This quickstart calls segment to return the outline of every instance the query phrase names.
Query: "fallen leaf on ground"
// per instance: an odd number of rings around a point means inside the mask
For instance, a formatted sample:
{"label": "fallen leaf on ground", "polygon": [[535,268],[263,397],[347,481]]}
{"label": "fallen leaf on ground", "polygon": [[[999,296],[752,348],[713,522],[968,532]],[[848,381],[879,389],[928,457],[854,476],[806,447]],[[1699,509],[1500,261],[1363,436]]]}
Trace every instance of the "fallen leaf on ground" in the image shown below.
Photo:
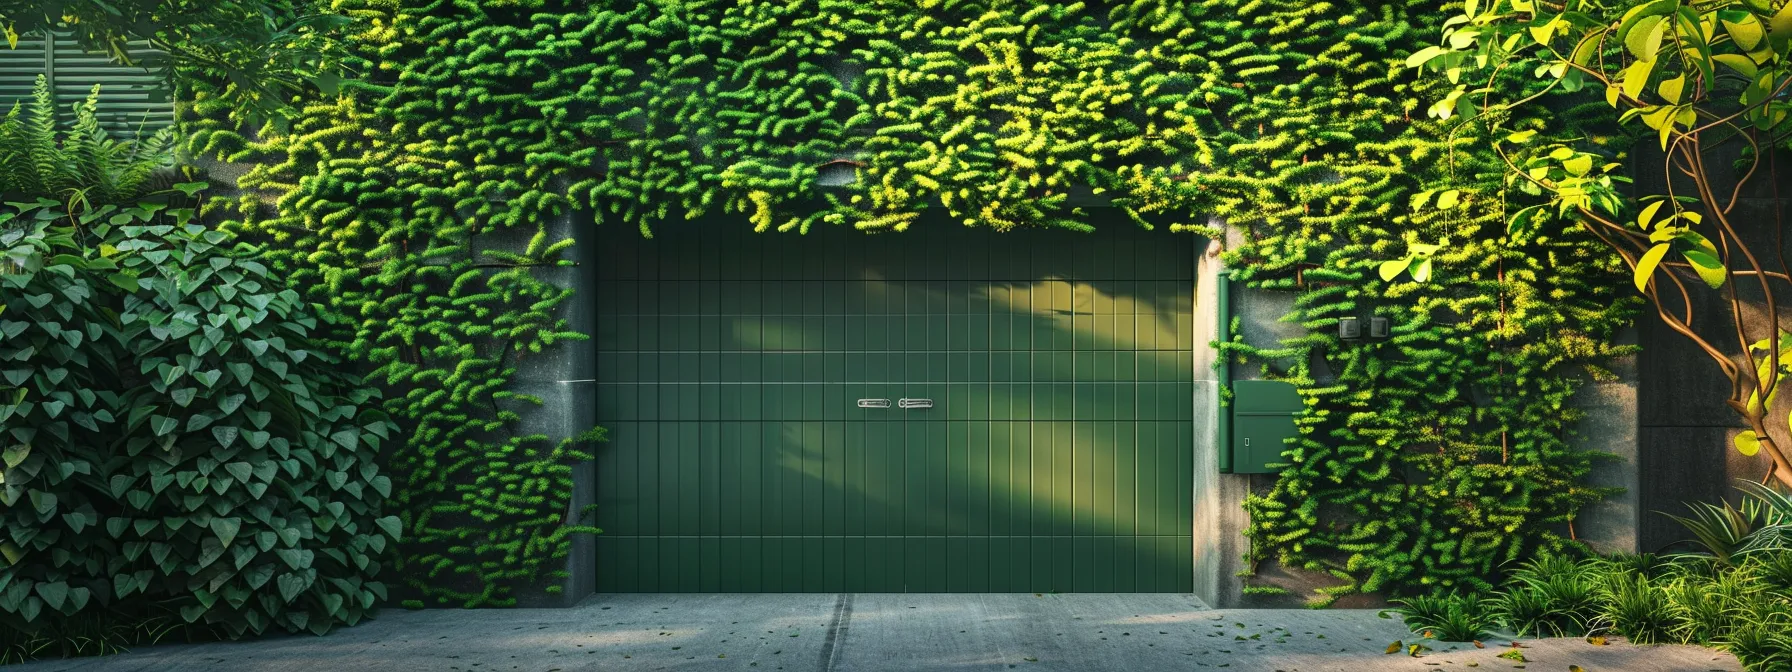
{"label": "fallen leaf on ground", "polygon": [[1605,637],[1601,635],[1597,635],[1586,638],[1588,643],[1598,646],[1603,646],[1607,645],[1607,641]]}
{"label": "fallen leaf on ground", "polygon": [[1396,640],[1387,647],[1385,654],[1393,654],[1400,650],[1404,645],[1402,641]]}
{"label": "fallen leaf on ground", "polygon": [[1486,648],[1485,644],[1477,639],[1473,641],[1474,646],[1478,649],[1482,649]]}

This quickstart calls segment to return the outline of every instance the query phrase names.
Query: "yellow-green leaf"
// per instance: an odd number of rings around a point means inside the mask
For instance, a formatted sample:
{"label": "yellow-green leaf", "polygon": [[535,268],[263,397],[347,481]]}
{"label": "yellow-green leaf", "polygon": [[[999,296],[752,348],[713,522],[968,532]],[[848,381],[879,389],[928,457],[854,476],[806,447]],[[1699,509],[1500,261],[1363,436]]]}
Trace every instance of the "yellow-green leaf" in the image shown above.
{"label": "yellow-green leaf", "polygon": [[1528,31],[1532,38],[1539,44],[1544,45],[1548,45],[1561,22],[1559,16],[1541,25],[1528,27]]}
{"label": "yellow-green leaf", "polygon": [[1567,171],[1576,176],[1583,176],[1592,168],[1593,158],[1589,155],[1582,154],[1563,162],[1563,166]]}
{"label": "yellow-green leaf", "polygon": [[1639,99],[1644,90],[1655,65],[1654,61],[1644,60],[1638,60],[1625,69],[1621,85],[1624,94],[1633,99]]}
{"label": "yellow-green leaf", "polygon": [[1515,143],[1527,143],[1537,135],[1537,131],[1533,130],[1526,130],[1509,134],[1505,140]]}
{"label": "yellow-green leaf", "polygon": [[1436,208],[1443,210],[1454,208],[1459,202],[1460,191],[1452,189],[1444,191],[1437,197]]}
{"label": "yellow-green leaf", "polygon": [[1730,68],[1747,77],[1752,79],[1756,76],[1758,69],[1753,60],[1746,56],[1738,54],[1720,54],[1713,57],[1715,61]]}
{"label": "yellow-green leaf", "polygon": [[1785,37],[1792,34],[1792,1],[1781,6],[1779,10],[1769,19],[1768,27],[1771,34],[1776,37]]}
{"label": "yellow-green leaf", "polygon": [[1669,245],[1665,244],[1655,245],[1640,258],[1636,264],[1634,276],[1634,284],[1640,293],[1647,293],[1647,286],[1654,271],[1662,259],[1669,250]]}
{"label": "yellow-green leaf", "polygon": [[1432,59],[1448,53],[1442,46],[1429,46],[1410,55],[1405,62],[1406,67],[1412,68],[1421,66],[1428,62]]}
{"label": "yellow-green leaf", "polygon": [[1592,31],[1581,39],[1571,56],[1570,61],[1577,65],[1586,66],[1591,60],[1593,55],[1597,53],[1597,48],[1603,36],[1603,31]]}
{"label": "yellow-green leaf", "polygon": [[1616,108],[1622,91],[1620,87],[1616,85],[1608,85],[1606,89],[1606,100],[1611,107]]}
{"label": "yellow-green leaf", "polygon": [[1676,105],[1680,103],[1686,81],[1685,75],[1684,74],[1668,79],[1662,81],[1658,87],[1658,91],[1663,98]]}
{"label": "yellow-green leaf", "polygon": [[1752,51],[1760,44],[1765,35],[1759,20],[1753,15],[1745,14],[1741,21],[1733,22],[1726,20],[1721,21],[1726,31],[1732,38],[1740,49],[1745,52]]}
{"label": "yellow-green leaf", "polygon": [[1759,453],[1760,447],[1760,443],[1758,437],[1754,431],[1750,430],[1739,433],[1733,440],[1734,445],[1739,452],[1746,456],[1753,456]]}
{"label": "yellow-green leaf", "polygon": [[1687,259],[1704,282],[1710,287],[1714,289],[1720,288],[1727,278],[1727,273],[1721,261],[1716,257],[1702,250],[1687,250],[1683,254]]}
{"label": "yellow-green leaf", "polygon": [[1431,274],[1432,264],[1432,260],[1428,258],[1420,260],[1411,273],[1415,281],[1421,282],[1425,282],[1429,280]]}
{"label": "yellow-green leaf", "polygon": [[1654,61],[1668,25],[1662,15],[1641,17],[1625,36],[1625,45],[1634,57],[1643,61]]}
{"label": "yellow-green leaf", "polygon": [[1411,256],[1406,258],[1384,262],[1379,266],[1378,271],[1381,278],[1385,281],[1392,282],[1401,272],[1405,271],[1412,261]]}
{"label": "yellow-green leaf", "polygon": [[1648,229],[1656,213],[1668,202],[1664,199],[1652,203],[1644,207],[1637,220],[1639,227],[1646,230]]}

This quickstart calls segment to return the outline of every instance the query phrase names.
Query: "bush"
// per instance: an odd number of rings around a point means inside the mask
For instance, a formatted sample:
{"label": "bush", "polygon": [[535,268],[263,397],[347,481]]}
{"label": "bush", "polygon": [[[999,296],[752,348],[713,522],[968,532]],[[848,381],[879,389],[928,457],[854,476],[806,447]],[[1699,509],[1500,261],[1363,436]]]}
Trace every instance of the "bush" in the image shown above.
{"label": "bush", "polygon": [[[381,517],[381,503],[392,487],[372,459],[394,425],[371,405],[376,393],[337,372],[332,358],[309,347],[310,309],[255,259],[260,252],[196,224],[191,204],[202,184],[183,184],[128,206],[96,204],[79,186],[52,199],[9,193],[0,209],[0,630],[10,638],[5,657],[108,651],[114,642],[144,639],[119,632],[147,628],[153,634],[191,623],[231,637],[274,630],[323,632],[364,618],[387,591],[375,578],[399,527],[397,517]],[[56,173],[58,161],[96,161],[90,153],[129,150],[92,126],[91,107],[77,110],[76,136],[56,146],[35,130],[34,147],[0,147],[0,166],[32,165]],[[18,134],[21,114],[15,110],[0,134]]]}

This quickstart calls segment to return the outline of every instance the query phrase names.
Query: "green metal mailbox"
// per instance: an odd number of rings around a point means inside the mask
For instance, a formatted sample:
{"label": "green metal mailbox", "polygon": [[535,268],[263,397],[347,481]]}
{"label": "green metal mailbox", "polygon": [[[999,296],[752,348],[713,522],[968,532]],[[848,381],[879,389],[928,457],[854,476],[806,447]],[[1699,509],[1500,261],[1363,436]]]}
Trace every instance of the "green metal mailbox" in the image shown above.
{"label": "green metal mailbox", "polygon": [[1281,381],[1243,380],[1233,382],[1232,420],[1231,427],[1232,474],[1276,473],[1268,464],[1284,462],[1282,453],[1286,447],[1286,440],[1297,435],[1294,418],[1304,410],[1304,404],[1293,384]]}

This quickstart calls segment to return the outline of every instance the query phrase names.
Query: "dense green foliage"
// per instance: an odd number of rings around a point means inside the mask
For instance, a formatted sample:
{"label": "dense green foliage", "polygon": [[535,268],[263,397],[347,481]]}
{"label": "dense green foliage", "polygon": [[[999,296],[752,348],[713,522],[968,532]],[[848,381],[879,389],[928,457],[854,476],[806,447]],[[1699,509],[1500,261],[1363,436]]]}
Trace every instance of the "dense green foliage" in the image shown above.
{"label": "dense green foliage", "polygon": [[[1314,333],[1265,349],[1235,343],[1232,354],[1259,357],[1302,386],[1314,411],[1279,483],[1251,500],[1253,555],[1349,577],[1345,590],[1423,591],[1492,578],[1504,561],[1572,543],[1571,520],[1602,492],[1581,482],[1595,456],[1575,448],[1568,398],[1616,352],[1610,338],[1632,309],[1606,281],[1617,265],[1576,236],[1506,245],[1497,191],[1438,190],[1439,210],[1411,216],[1412,198],[1442,184],[1485,185],[1496,173],[1484,139],[1408,115],[1423,92],[1397,65],[1436,36],[1443,16],[1432,1],[1311,3],[1282,0],[1099,3],[849,2],[842,0],[639,2],[342,1],[356,25],[348,42],[360,79],[307,104],[290,132],[218,124],[228,103],[191,90],[192,147],[208,156],[259,164],[243,179],[226,228],[273,241],[276,267],[326,307],[331,344],[399,390],[385,407],[416,431],[393,458],[407,531],[406,579],[444,602],[505,604],[514,586],[549,574],[567,546],[572,445],[516,429],[521,396],[509,381],[524,358],[575,338],[555,315],[569,294],[547,280],[570,242],[557,220],[590,216],[642,230],[720,210],[761,231],[804,231],[821,224],[900,232],[931,207],[974,227],[1163,226],[1215,235],[1220,221],[1243,238],[1228,258],[1251,287],[1298,292],[1291,318]],[[1383,343],[1341,343],[1326,334],[1341,314],[1389,315],[1398,337]],[[1450,266],[1448,279],[1394,285],[1374,276],[1377,261],[1404,253],[1415,271]],[[849,186],[821,186],[823,176],[847,166],[858,176]],[[1431,256],[1413,244],[1447,240],[1451,251]],[[457,571],[477,580],[471,587],[443,583]]]}
{"label": "dense green foliage", "polygon": [[257,259],[259,251],[196,223],[195,199],[203,183],[181,183],[124,205],[93,200],[156,170],[158,157],[122,160],[134,150],[94,129],[91,106],[82,106],[66,139],[42,128],[15,128],[45,118],[41,108],[8,120],[0,135],[22,141],[0,145],[0,166],[35,168],[5,177],[9,187],[101,167],[105,177],[90,184],[67,183],[90,196],[74,206],[27,191],[0,192],[0,314],[0,627],[26,651],[0,651],[0,659],[40,653],[38,641],[71,640],[101,621],[95,637],[140,623],[198,624],[231,636],[275,630],[320,632],[361,620],[386,593],[376,577],[400,521],[381,515],[381,501],[392,486],[372,459],[395,426],[371,406],[378,395],[335,370],[335,359],[313,347],[307,335],[317,323],[308,306]]}

